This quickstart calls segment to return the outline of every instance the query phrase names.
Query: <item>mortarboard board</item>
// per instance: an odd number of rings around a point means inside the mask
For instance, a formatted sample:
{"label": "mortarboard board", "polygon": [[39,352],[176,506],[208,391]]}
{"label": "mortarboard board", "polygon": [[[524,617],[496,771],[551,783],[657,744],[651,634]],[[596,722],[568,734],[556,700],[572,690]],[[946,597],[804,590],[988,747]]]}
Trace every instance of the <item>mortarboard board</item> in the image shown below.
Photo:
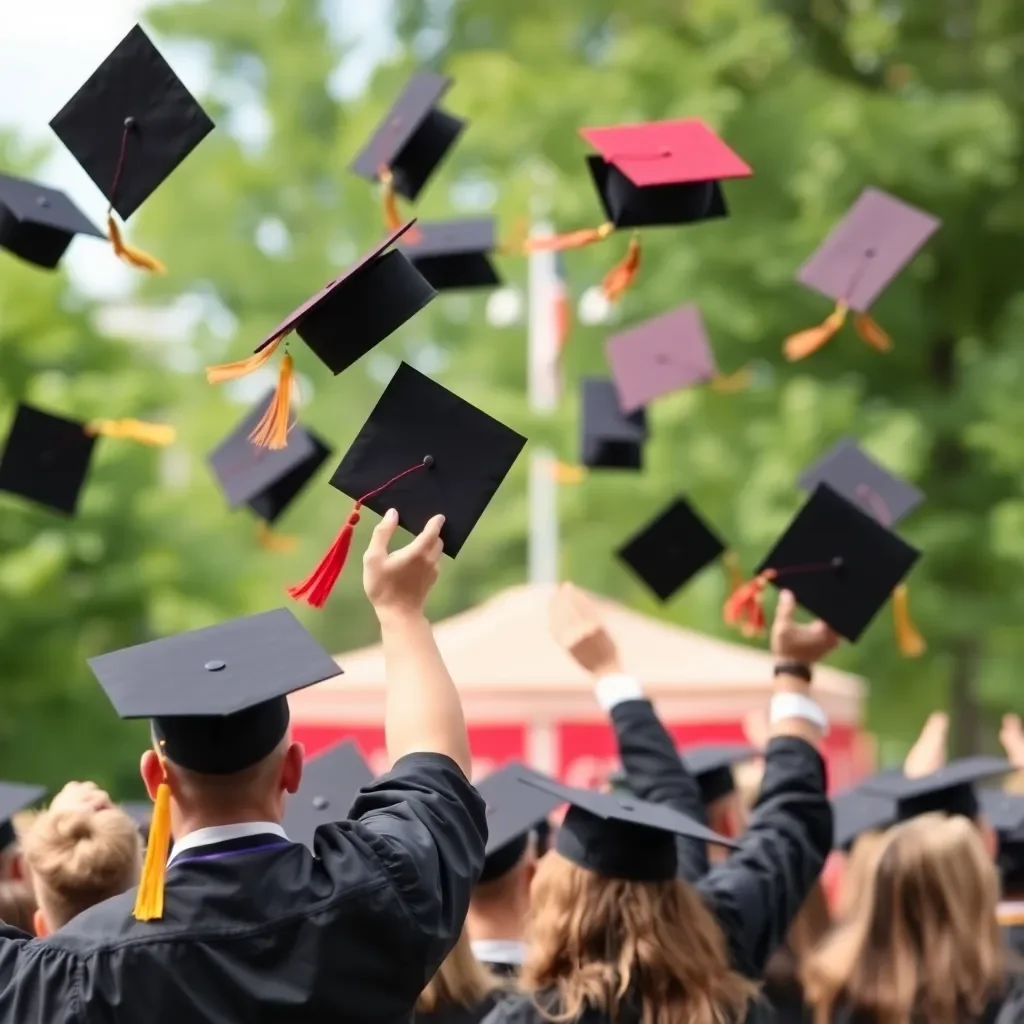
{"label": "mortarboard board", "polygon": [[495,237],[495,223],[493,217],[439,222],[420,223],[412,239],[407,235],[401,249],[424,278],[438,291],[497,286],[501,281],[487,256],[497,249]]}
{"label": "mortarboard board", "polygon": [[[206,368],[209,383],[219,383],[244,376],[265,365],[293,331],[335,375],[340,374],[415,315],[438,295],[400,250],[389,248],[414,224],[408,222],[291,313],[255,348],[253,355],[239,361]],[[281,365],[277,388],[272,402],[250,436],[257,445],[278,449],[287,446],[291,423],[290,402],[294,376],[292,357],[286,353]]]}
{"label": "mortarboard board", "polygon": [[83,234],[101,238],[105,237],[65,193],[27,180],[0,174],[0,247],[35,265],[49,269],[57,266],[75,235]]}
{"label": "mortarboard board", "polygon": [[726,547],[684,497],[677,497],[671,504],[635,534],[618,550],[617,555],[651,590],[662,601],[667,601],[690,579],[724,553]]}
{"label": "mortarboard board", "polygon": [[861,784],[862,791],[896,800],[896,820],[903,821],[928,813],[937,812],[976,818],[980,809],[975,784],[1013,772],[1013,765],[1005,759],[981,755],[977,755],[956,760],[925,776],[909,778],[901,773],[882,774]]}
{"label": "mortarboard board", "polygon": [[344,565],[361,507],[381,514],[394,507],[399,515],[399,524],[411,533],[418,534],[432,517],[441,513],[446,518],[441,532],[445,555],[456,557],[526,443],[527,439],[403,362],[393,377],[331,479],[331,485],[354,500],[356,505],[327,555],[304,582],[288,590],[291,596],[321,608]]}
{"label": "mortarboard board", "polygon": [[[858,838],[863,834],[889,828],[896,820],[896,802],[891,798],[867,792],[859,784],[835,795],[831,800],[834,814],[834,825],[833,848],[847,853]],[[902,774],[897,770],[880,773],[875,778]]]}
{"label": "mortarboard board", "polygon": [[799,270],[797,276],[798,282],[837,302],[835,310],[820,327],[800,332],[787,340],[784,350],[790,360],[803,358],[821,347],[843,326],[848,310],[856,312],[855,327],[864,341],[883,352],[891,347],[891,340],[868,315],[868,310],[897,274],[903,270],[941,224],[937,218],[875,188],[866,188],[821,246]]}
{"label": "mortarboard board", "polygon": [[572,788],[554,781],[523,776],[521,782],[550,794],[570,806],[559,828],[555,849],[563,857],[585,869],[604,876],[640,882],[667,881],[677,876],[676,836],[729,847],[735,844],[687,816],[664,805],[647,803],[628,796]]}
{"label": "mortarboard board", "polygon": [[[213,122],[183,84],[139,25],[134,26],[50,123],[52,129],[105,196],[111,209],[126,221],[213,129]],[[123,245],[114,217],[108,216],[108,228],[117,254],[145,269],[158,270],[163,267],[151,257]]]}
{"label": "mortarboard board", "polygon": [[717,376],[717,367],[698,307],[688,305],[650,319],[610,338],[606,344],[606,352],[622,413],[629,414],[643,408],[653,400],[685,387],[712,380]]}
{"label": "mortarboard board", "polygon": [[995,789],[984,789],[978,791],[977,795],[981,812],[1000,838],[1000,842],[1024,843],[1024,795]]}
{"label": "mortarboard board", "polygon": [[305,762],[300,790],[286,801],[284,828],[290,838],[312,849],[316,830],[322,825],[345,820],[358,792],[373,781],[374,774],[353,741],[347,739]]}
{"label": "mortarboard board", "polygon": [[16,836],[12,821],[13,817],[21,811],[40,801],[46,793],[46,788],[38,785],[10,782],[2,782],[0,786],[0,852],[15,841]]}
{"label": "mortarboard board", "polygon": [[581,426],[582,464],[588,467],[599,468],[637,470],[642,468],[643,445],[647,438],[646,412],[643,408],[626,416],[620,409],[614,384],[610,379],[584,378],[582,382],[582,396],[583,412]]}
{"label": "mortarboard board", "polygon": [[828,624],[839,635],[854,643],[916,562],[920,552],[824,484],[820,483],[758,568],[755,579],[737,589],[725,604],[726,622],[743,624],[746,619],[754,630],[764,627],[759,599],[767,583],[792,591],[798,603]]}
{"label": "mortarboard board", "polygon": [[546,777],[519,763],[511,763],[494,772],[479,782],[476,787],[485,802],[488,828],[484,867],[480,878],[481,882],[493,881],[510,871],[526,853],[531,832],[547,820],[548,816],[563,802],[561,797],[537,788],[522,785],[522,779],[529,778],[546,781]]}
{"label": "mortarboard board", "polygon": [[748,744],[711,744],[692,747],[680,752],[683,763],[696,780],[700,788],[703,804],[708,806],[718,799],[735,791],[735,782],[732,771],[734,766],[762,757],[762,751]]}

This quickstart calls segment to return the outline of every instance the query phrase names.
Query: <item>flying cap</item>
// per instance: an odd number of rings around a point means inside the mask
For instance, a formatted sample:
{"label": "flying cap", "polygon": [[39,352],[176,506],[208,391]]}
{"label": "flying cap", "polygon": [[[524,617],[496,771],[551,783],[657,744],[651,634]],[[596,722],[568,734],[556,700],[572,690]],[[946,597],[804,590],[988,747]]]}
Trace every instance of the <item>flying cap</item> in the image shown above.
{"label": "flying cap", "polygon": [[13,817],[21,811],[41,801],[46,792],[46,788],[38,785],[10,782],[2,782],[0,786],[0,852],[17,840],[12,821]]}
{"label": "flying cap", "polygon": [[655,399],[689,386],[713,380],[717,375],[717,366],[698,306],[687,305],[655,317],[611,337],[606,344],[606,352],[616,390],[621,411],[628,415],[643,408]]}
{"label": "flying cap", "polygon": [[[282,343],[288,344],[288,336],[294,332],[335,375],[340,374],[423,309],[438,294],[399,249],[389,249],[415,222],[409,222],[394,232],[361,259],[292,312],[243,360],[206,368],[207,380],[214,384],[243,377],[264,366]],[[291,423],[291,398],[294,381],[294,363],[287,351],[281,364],[276,392],[267,410],[249,436],[258,445],[275,449],[287,447]]]}
{"label": "flying cap", "polygon": [[646,412],[643,408],[627,415],[620,410],[614,384],[610,379],[584,378],[582,382],[581,460],[584,466],[595,468],[638,470],[642,468],[643,445],[647,438]]}
{"label": "flying cap", "polygon": [[501,281],[488,257],[497,250],[494,218],[483,218],[438,222],[426,222],[418,225],[418,231],[406,237],[401,248],[413,265],[436,291],[498,286]]}
{"label": "flying cap", "polygon": [[691,747],[681,752],[682,763],[698,782],[704,806],[708,806],[718,799],[735,791],[735,781],[732,770],[734,766],[762,757],[762,751],[748,744],[710,744]]}
{"label": "flying cap", "polygon": [[1005,842],[1024,843],[1024,795],[995,789],[978,790],[977,795],[981,812],[998,835],[1001,843]]}
{"label": "flying cap", "polygon": [[[833,848],[847,853],[859,837],[866,833],[887,829],[896,822],[896,803],[894,799],[865,791],[861,783],[833,796],[831,801],[834,815]],[[876,779],[885,775],[893,776],[901,774],[898,770],[881,773]]]}
{"label": "flying cap", "polygon": [[725,552],[725,545],[686,499],[680,496],[635,534],[618,550],[617,555],[650,589],[662,601],[667,601],[686,583],[704,568],[719,558]]}
{"label": "flying cap", "polygon": [[547,777],[519,763],[510,763],[481,780],[476,787],[485,802],[488,828],[484,867],[480,878],[481,882],[493,881],[511,871],[527,851],[531,834],[536,828],[546,822],[548,817],[563,801],[561,797],[536,788],[523,785],[522,780],[526,778],[542,781],[550,781]]}
{"label": "flying cap", "polygon": [[835,632],[855,643],[920,556],[920,552],[824,484],[820,483],[758,568],[755,578],[735,591],[725,605],[725,621],[758,630],[765,625],[759,599],[767,583],[793,592],[799,604],[827,623]]}
{"label": "flying cap", "polygon": [[434,515],[445,515],[441,536],[445,554],[455,558],[527,442],[525,438],[410,366],[403,361],[330,480],[331,486],[352,498],[356,503],[330,550],[306,580],[288,590],[292,597],[321,608],[342,571],[363,506],[381,514],[394,507],[399,513],[399,525],[417,535]]}
{"label": "flying cap", "polygon": [[289,838],[312,849],[316,831],[322,825],[341,821],[345,819],[358,792],[373,781],[374,775],[353,740],[346,740],[333,746],[305,763],[299,791],[287,800],[283,825]]}
{"label": "flying cap", "polygon": [[669,881],[677,876],[676,836],[734,848],[734,843],[683,814],[663,805],[647,803],[628,796],[572,788],[550,780],[540,780],[523,776],[521,782],[550,794],[570,806],[559,828],[555,849],[562,856],[581,867],[603,876],[638,882]]}
{"label": "flying cap", "polygon": [[57,266],[75,235],[105,237],[65,193],[27,180],[0,174],[0,247],[35,265],[51,270]]}
{"label": "flying cap", "polygon": [[135,25],[49,125],[109,201],[108,230],[118,256],[143,269],[162,271],[161,263],[123,243],[112,210],[126,221],[213,129],[213,122],[181,82],[139,25]]}
{"label": "flying cap", "polygon": [[883,352],[891,348],[891,340],[868,314],[868,310],[893,279],[907,266],[941,224],[937,218],[875,188],[867,188],[821,246],[798,271],[797,278],[800,283],[835,301],[835,309],[822,325],[791,336],[784,345],[785,356],[792,360],[804,358],[825,344],[843,325],[849,310],[856,312],[855,326],[863,341]]}

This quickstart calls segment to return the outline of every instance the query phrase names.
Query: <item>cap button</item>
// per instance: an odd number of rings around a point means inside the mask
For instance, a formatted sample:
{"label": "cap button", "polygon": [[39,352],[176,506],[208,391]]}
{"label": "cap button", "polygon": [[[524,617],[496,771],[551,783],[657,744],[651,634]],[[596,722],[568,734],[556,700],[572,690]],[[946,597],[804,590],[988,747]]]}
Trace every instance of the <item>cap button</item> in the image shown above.
{"label": "cap button", "polygon": [[623,801],[619,803],[623,810],[630,811],[635,811],[635,807],[632,803]]}
{"label": "cap button", "polygon": [[429,454],[424,456],[422,462],[423,466],[429,469],[434,467],[435,462],[434,457]]}
{"label": "cap button", "polygon": [[226,668],[226,663],[221,660],[213,660],[206,662],[204,666],[205,670],[212,672],[220,671]]}
{"label": "cap button", "polygon": [[875,248],[868,248],[865,252],[865,258],[872,259],[877,255]]}
{"label": "cap button", "polygon": [[832,558],[830,564],[832,569],[837,569],[842,568],[844,564],[844,559],[840,556]]}
{"label": "cap button", "polygon": [[37,205],[44,208],[50,205],[49,199],[45,196],[39,195],[36,200]]}
{"label": "cap button", "polygon": [[312,801],[312,804],[315,809],[320,811],[325,810],[329,807],[329,801],[324,796],[315,796]]}
{"label": "cap button", "polygon": [[129,130],[133,130],[136,126],[137,123],[135,118],[132,116],[127,116],[124,120],[123,125],[124,129]]}

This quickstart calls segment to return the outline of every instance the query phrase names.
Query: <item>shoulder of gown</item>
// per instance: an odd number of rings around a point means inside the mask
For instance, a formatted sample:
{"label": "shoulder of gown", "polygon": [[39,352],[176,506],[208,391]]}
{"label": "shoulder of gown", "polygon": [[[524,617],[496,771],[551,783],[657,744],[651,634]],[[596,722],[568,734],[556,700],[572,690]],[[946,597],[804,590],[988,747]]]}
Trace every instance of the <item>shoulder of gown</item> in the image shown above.
{"label": "shoulder of gown", "polygon": [[0,1020],[28,1024],[84,1024],[86,1018],[80,987],[81,964],[76,957],[39,939],[34,939],[15,929],[0,926]]}
{"label": "shoulder of gown", "polygon": [[530,996],[522,993],[513,993],[502,998],[483,1020],[482,1024],[548,1024],[535,1005]]}

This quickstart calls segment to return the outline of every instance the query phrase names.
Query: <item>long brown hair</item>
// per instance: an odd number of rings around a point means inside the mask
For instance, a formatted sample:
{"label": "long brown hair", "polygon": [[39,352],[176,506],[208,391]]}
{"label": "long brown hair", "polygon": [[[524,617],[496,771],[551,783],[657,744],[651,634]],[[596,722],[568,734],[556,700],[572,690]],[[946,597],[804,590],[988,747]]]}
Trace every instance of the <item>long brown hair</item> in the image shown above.
{"label": "long brown hair", "polygon": [[478,1005],[499,986],[499,982],[490,973],[474,956],[468,935],[464,928],[452,950],[419,996],[415,1008],[418,1013],[428,1013],[450,1005],[471,1008]]}
{"label": "long brown hair", "polygon": [[831,924],[828,905],[824,890],[819,879],[810,890],[797,915],[792,922],[783,945],[772,955],[765,969],[764,980],[767,994],[794,999],[801,999],[801,973],[811,954],[828,933]]}
{"label": "long brown hair", "polygon": [[696,892],[680,879],[655,883],[641,883],[601,877],[551,852],[539,862],[531,893],[530,949],[522,973],[522,986],[536,994],[553,995],[554,1007],[537,1005],[550,1021],[573,1022],[589,1007],[616,1019],[627,997],[638,1000],[642,1024],[720,1024],[743,1020],[757,987],[732,969],[724,934]]}
{"label": "long brown hair", "polygon": [[856,838],[844,861],[836,906],[836,916],[838,920],[846,919],[855,908],[860,905],[865,893],[870,885],[877,861],[883,847],[886,833],[882,830],[873,830],[861,834]]}
{"label": "long brown hair", "polygon": [[996,915],[999,888],[997,872],[975,825],[966,818],[927,814],[889,830],[866,888],[848,915],[810,958],[804,973],[805,996],[814,1009],[816,1024],[826,1024],[840,1005],[877,1024],[909,1024],[911,1020],[954,1021],[965,1015],[978,1016],[1005,985],[1006,959]]}

